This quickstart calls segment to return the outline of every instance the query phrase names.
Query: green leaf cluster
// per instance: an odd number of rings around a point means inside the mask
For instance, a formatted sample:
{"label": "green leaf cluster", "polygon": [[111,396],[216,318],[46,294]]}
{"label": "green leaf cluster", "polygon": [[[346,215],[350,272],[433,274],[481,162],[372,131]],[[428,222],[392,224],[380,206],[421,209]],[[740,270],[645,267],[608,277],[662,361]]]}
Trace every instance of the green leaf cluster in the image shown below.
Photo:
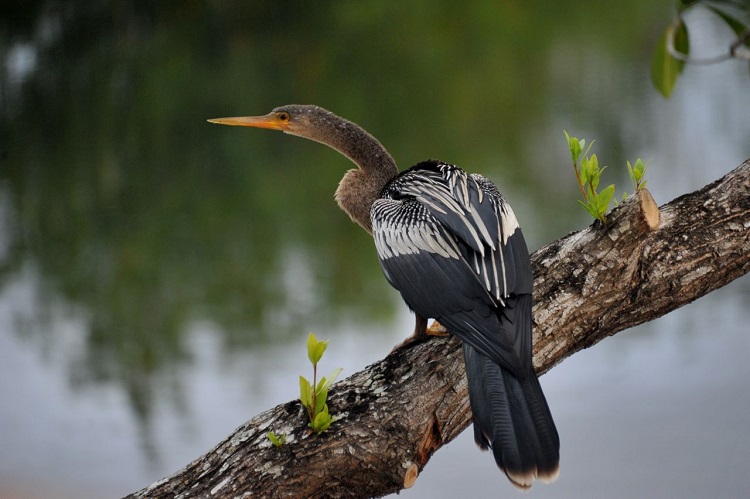
{"label": "green leaf cluster", "polygon": [[643,178],[647,169],[648,169],[649,164],[644,164],[641,158],[638,158],[633,166],[628,160],[627,163],[627,167],[629,176],[634,189],[635,194],[646,186],[646,182]]}
{"label": "green leaf cluster", "polygon": [[585,139],[580,140],[576,137],[572,137],[564,130],[571,156],[573,166],[583,199],[578,201],[592,217],[603,222],[610,203],[614,195],[615,189],[614,184],[609,185],[600,191],[598,191],[601,176],[606,167],[600,168],[596,154],[589,155],[593,142],[587,147]]}
{"label": "green leaf cluster", "polygon": [[319,341],[314,334],[310,333],[307,340],[307,349],[308,357],[313,367],[313,380],[311,384],[304,376],[300,376],[300,401],[305,408],[309,419],[308,425],[314,432],[319,433],[329,428],[336,418],[331,416],[326,402],[329,389],[342,369],[338,368],[332,372],[330,376],[317,380],[317,367],[330,341]]}
{"label": "green leaf cluster", "polygon": [[[750,47],[750,25],[746,20],[750,12],[749,3],[740,1],[677,0],[677,15],[675,19],[665,30],[660,38],[652,58],[651,73],[652,82],[662,95],[668,98],[676,85],[677,79],[684,69],[685,62],[700,62],[704,63],[719,62],[728,58],[736,57],[738,48],[742,46]],[[733,31],[737,38],[731,45],[728,53],[709,59],[691,60],[689,56],[690,52],[689,34],[682,15],[685,10],[699,4],[720,18]]]}
{"label": "green leaf cluster", "polygon": [[670,52],[670,44],[672,44],[674,50],[687,56],[689,52],[689,39],[686,25],[679,16],[674,23],[668,26],[660,38],[656,49],[652,57],[651,72],[652,83],[664,97],[669,97],[675,86],[679,75],[683,72],[685,62],[674,57]]}

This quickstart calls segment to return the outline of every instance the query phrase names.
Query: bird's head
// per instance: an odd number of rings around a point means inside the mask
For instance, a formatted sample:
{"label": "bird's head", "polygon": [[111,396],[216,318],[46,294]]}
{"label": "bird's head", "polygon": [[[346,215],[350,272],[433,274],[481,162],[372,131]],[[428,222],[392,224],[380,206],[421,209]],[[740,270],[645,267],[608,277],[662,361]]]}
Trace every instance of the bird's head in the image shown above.
{"label": "bird's head", "polygon": [[[273,109],[268,115],[260,116],[234,117],[211,119],[207,120],[212,123],[237,126],[244,126],[277,130],[315,141],[333,148],[348,158],[378,181],[380,186],[372,190],[377,195],[385,182],[397,174],[396,163],[379,141],[359,126],[320,107],[313,105],[286,105]],[[369,210],[366,217],[369,225]]]}
{"label": "bird's head", "polygon": [[343,121],[325,109],[312,105],[286,105],[275,108],[268,115],[258,116],[232,117],[211,119],[207,120],[212,123],[236,126],[244,126],[277,130],[294,135],[322,142],[320,135],[326,133],[326,129],[333,125],[335,120]]}

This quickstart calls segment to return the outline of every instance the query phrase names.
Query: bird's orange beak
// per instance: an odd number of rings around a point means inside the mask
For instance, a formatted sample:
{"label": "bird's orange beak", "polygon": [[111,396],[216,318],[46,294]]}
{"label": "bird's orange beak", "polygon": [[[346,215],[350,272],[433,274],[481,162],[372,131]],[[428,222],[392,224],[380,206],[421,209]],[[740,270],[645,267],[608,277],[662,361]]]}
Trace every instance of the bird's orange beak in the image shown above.
{"label": "bird's orange beak", "polygon": [[277,130],[286,131],[288,127],[288,122],[280,120],[276,113],[271,113],[264,116],[232,117],[209,119],[207,121],[212,123],[235,126],[244,126]]}

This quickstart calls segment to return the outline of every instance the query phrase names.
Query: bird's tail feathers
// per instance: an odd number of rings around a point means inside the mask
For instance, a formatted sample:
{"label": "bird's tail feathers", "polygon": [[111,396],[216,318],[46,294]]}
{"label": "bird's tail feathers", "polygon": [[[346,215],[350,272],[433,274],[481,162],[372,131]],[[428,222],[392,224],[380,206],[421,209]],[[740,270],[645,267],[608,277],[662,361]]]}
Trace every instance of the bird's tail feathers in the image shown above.
{"label": "bird's tail feathers", "polygon": [[535,373],[531,372],[522,380],[503,369],[469,345],[464,343],[464,351],[470,399],[474,422],[474,435],[476,443],[483,449],[491,448],[496,462],[515,486],[523,490],[530,488],[535,479],[548,483],[554,481],[559,473],[559,438],[542,390]]}

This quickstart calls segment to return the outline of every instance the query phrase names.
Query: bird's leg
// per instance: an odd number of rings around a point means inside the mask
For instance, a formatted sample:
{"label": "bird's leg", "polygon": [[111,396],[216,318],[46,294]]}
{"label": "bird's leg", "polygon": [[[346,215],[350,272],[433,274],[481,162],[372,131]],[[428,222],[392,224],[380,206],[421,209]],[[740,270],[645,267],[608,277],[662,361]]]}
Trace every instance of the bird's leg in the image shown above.
{"label": "bird's leg", "polygon": [[413,334],[407,338],[393,349],[392,352],[402,349],[411,347],[428,339],[432,336],[447,336],[448,334],[446,329],[435,320],[428,329],[427,324],[427,318],[415,313],[415,326]]}

